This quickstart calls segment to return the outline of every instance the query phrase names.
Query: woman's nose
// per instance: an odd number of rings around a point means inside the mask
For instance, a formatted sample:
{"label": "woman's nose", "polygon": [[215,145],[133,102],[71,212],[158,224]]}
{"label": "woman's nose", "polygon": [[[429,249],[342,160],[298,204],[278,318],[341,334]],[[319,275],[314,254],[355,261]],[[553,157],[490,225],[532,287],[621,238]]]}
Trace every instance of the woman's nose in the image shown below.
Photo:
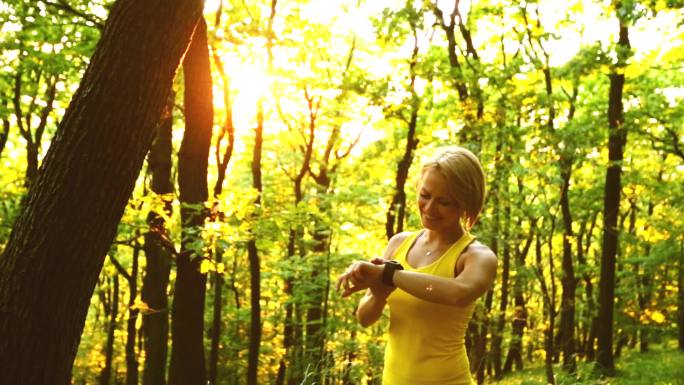
{"label": "woman's nose", "polygon": [[425,211],[430,212],[435,208],[436,204],[436,202],[432,199],[431,199],[427,201],[425,207]]}

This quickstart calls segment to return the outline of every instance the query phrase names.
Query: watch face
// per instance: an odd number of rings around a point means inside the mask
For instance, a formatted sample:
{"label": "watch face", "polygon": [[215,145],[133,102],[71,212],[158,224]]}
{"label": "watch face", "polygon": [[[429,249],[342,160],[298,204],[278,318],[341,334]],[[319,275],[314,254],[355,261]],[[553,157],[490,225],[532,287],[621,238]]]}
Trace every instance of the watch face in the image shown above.
{"label": "watch face", "polygon": [[393,278],[394,272],[397,270],[403,270],[403,266],[398,262],[394,260],[386,261],[383,271],[382,276],[382,280],[385,285],[394,287]]}

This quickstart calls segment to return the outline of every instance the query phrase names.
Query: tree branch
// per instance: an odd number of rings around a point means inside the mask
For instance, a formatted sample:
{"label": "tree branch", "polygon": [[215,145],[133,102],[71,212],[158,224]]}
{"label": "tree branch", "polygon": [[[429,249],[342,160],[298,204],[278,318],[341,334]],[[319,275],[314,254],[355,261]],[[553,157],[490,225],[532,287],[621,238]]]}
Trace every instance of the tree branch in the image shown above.
{"label": "tree branch", "polygon": [[109,256],[110,260],[117,270],[129,283],[132,282],[132,277],[123,267],[113,255],[109,254]]}
{"label": "tree branch", "polygon": [[45,0],[42,0],[44,4],[65,11],[81,18],[93,24],[97,28],[101,31],[104,30],[104,21],[98,17],[94,15],[90,15],[80,11],[71,6],[66,0],[56,0],[56,3]]}

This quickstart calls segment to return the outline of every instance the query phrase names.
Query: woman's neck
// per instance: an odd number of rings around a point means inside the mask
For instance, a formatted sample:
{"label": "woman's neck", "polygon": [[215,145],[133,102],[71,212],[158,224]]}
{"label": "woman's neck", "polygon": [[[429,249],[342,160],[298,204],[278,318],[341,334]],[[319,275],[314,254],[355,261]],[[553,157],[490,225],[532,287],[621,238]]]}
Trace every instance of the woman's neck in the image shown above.
{"label": "woman's neck", "polygon": [[458,226],[458,228],[447,230],[449,231],[442,231],[426,229],[425,228],[423,236],[426,243],[436,245],[450,245],[454,243],[464,235],[465,231],[462,226]]}

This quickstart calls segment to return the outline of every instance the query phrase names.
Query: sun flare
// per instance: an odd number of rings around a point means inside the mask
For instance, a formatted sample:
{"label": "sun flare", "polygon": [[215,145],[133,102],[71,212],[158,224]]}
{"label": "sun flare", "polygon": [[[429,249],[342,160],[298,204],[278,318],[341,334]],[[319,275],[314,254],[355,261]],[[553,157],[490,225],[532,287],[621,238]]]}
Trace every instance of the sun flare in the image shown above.
{"label": "sun flare", "polygon": [[[256,126],[257,111],[259,103],[268,103],[265,100],[272,91],[273,78],[268,73],[267,69],[258,63],[243,61],[231,54],[227,54],[222,57],[223,68],[228,84],[228,91],[230,94],[230,101],[233,117],[233,123],[236,129]],[[225,111],[224,97],[225,88],[219,86],[214,95],[214,105],[216,110],[221,111]]]}

